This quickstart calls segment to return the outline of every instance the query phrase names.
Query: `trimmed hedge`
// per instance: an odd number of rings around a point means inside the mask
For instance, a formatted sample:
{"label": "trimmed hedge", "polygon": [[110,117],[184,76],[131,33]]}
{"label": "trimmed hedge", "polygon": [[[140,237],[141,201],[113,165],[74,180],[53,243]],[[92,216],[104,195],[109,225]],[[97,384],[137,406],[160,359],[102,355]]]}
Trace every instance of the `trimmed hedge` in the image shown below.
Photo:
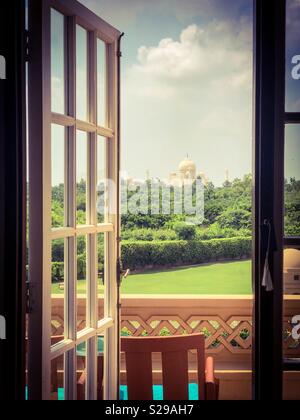
{"label": "trimmed hedge", "polygon": [[[236,230],[231,228],[222,229],[216,224],[209,227],[198,227],[195,229],[192,225],[192,230],[196,229],[195,235],[193,233],[192,238],[180,237],[175,231],[175,226],[181,223],[172,224],[172,228],[168,229],[157,229],[159,230],[143,228],[145,229],[122,230],[122,241],[128,241],[132,242],[145,241],[149,242],[154,241],[168,241],[189,240],[193,239],[194,240],[199,241],[223,238],[250,237],[251,235],[251,230],[244,229],[240,230]],[[189,229],[190,228],[187,224],[182,222],[184,229],[187,225]]]}
{"label": "trimmed hedge", "polygon": [[223,260],[229,260],[247,258],[251,258],[252,246],[252,239],[248,237],[246,238],[232,238],[216,239],[204,241],[155,241],[147,242],[143,241],[137,242],[122,242],[122,260],[123,266],[132,270],[141,269],[147,267],[163,267],[189,265],[193,265]]}
{"label": "trimmed hedge", "polygon": [[122,237],[122,241],[129,241],[133,242],[140,241],[148,241],[148,242],[157,240],[158,241],[167,241],[178,240],[176,232],[170,229],[161,229],[157,230],[153,229],[135,229],[133,230],[123,230],[121,235]]}
{"label": "trimmed hedge", "polygon": [[[238,237],[236,238],[227,238],[198,241],[200,240],[186,241],[136,241],[138,242],[126,241],[122,242],[122,262],[123,266],[132,270],[155,267],[168,267],[190,265],[206,263],[223,260],[241,259],[246,257],[251,258],[252,243],[252,239],[248,237]],[[52,282],[64,282],[64,262],[54,262],[52,265]],[[86,279],[85,255],[78,256],[78,279]],[[99,270],[103,271],[103,246],[99,246]]]}

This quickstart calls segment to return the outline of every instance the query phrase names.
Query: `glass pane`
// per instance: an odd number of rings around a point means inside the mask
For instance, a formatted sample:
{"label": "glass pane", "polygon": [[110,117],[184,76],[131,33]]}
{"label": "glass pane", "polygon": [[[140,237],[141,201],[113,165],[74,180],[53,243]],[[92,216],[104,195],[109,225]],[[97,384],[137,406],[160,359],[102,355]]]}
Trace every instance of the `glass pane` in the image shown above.
{"label": "glass pane", "polygon": [[63,355],[51,361],[51,400],[65,400],[64,383],[65,365],[64,361],[64,357]]}
{"label": "glass pane", "polygon": [[287,10],[286,49],[286,108],[287,112],[300,112],[300,51],[299,47],[300,37],[299,33],[300,21],[300,5],[299,1],[293,0],[287,0]]}
{"label": "glass pane", "polygon": [[84,121],[88,120],[88,55],[87,42],[88,40],[87,31],[81,27],[77,25],[77,49],[76,58],[77,62],[76,66],[77,82],[77,118]]}
{"label": "glass pane", "polygon": [[285,234],[288,236],[296,236],[300,235],[300,125],[290,125],[286,127],[285,154]]}
{"label": "glass pane", "polygon": [[[293,359],[300,359],[300,249],[284,249],[284,271],[283,275],[284,287],[284,304],[283,335],[283,344],[284,358]],[[284,377],[284,399],[296,399],[300,397],[299,389],[300,385],[300,373],[296,374],[292,373],[286,373]]]}
{"label": "glass pane", "polygon": [[77,239],[77,301],[77,330],[80,331],[86,327],[87,303],[87,236],[79,236]]}
{"label": "glass pane", "polygon": [[76,202],[77,200],[77,225],[85,225],[87,222],[86,204],[87,202],[87,134],[83,132],[77,131],[77,146],[76,155],[77,187]]}
{"label": "glass pane", "polygon": [[103,223],[107,220],[106,213],[106,157],[106,139],[100,136],[98,137],[97,154],[97,205],[98,223]]}
{"label": "glass pane", "polygon": [[97,342],[98,348],[97,369],[97,400],[102,402],[103,398],[103,390],[104,370],[104,335],[99,335],[98,338],[98,344]]}
{"label": "glass pane", "polygon": [[106,46],[104,42],[98,39],[97,50],[98,48],[98,125],[103,127],[107,127],[107,101],[106,78]]}
{"label": "glass pane", "polygon": [[[284,271],[283,275],[284,285],[284,316],[283,323],[284,327],[283,334],[283,340],[284,358],[300,359],[300,249],[285,249],[284,254]],[[295,400],[300,399],[300,372],[286,372],[284,375],[284,400]]]}
{"label": "glass pane", "polygon": [[[300,250],[294,249],[285,249],[284,254],[284,293],[287,295],[299,295],[299,303],[300,301]],[[292,318],[295,314],[291,313]],[[299,316],[300,314],[300,305],[299,307]]]}
{"label": "glass pane", "polygon": [[51,145],[52,153],[51,159],[52,173],[52,227],[55,228],[63,227],[65,224],[65,219],[64,215],[65,211],[65,128],[61,126],[56,125],[52,125]]}
{"label": "glass pane", "polygon": [[104,243],[106,234],[99,234],[98,237],[98,245],[97,243],[98,251],[98,292],[99,290],[98,298],[98,302],[99,314],[98,319],[100,320],[104,318],[104,306],[105,284],[105,275],[104,256],[105,248]]}
{"label": "glass pane", "polygon": [[52,99],[52,111],[57,113],[64,114],[65,112],[65,66],[64,53],[65,55],[64,46],[64,27],[65,23],[64,20],[64,16],[58,12],[52,9],[51,12],[51,79]]}
{"label": "glass pane", "polygon": [[[283,323],[284,327],[283,334],[283,348],[284,358],[289,359],[297,359],[300,361],[300,249],[286,249],[284,252],[284,270],[283,274],[284,284],[284,316]],[[286,372],[284,375],[284,400],[295,400],[300,399],[300,372]]]}
{"label": "glass pane", "polygon": [[65,240],[61,239],[52,242],[52,271],[51,294],[51,317],[52,339],[52,345],[56,344],[64,339],[64,320],[65,298],[66,283],[65,270]]}
{"label": "glass pane", "polygon": [[82,401],[86,400],[86,375],[87,371],[86,371],[87,349],[87,344],[88,343],[84,342],[79,345],[78,345],[76,349],[77,371],[77,400]]}

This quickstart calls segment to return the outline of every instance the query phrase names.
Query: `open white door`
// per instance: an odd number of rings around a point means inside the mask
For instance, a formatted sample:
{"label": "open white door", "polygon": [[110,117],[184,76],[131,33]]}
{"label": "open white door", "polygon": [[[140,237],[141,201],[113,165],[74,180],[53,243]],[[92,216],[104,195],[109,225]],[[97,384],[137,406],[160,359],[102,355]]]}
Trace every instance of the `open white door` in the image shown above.
{"label": "open white door", "polygon": [[30,201],[29,259],[30,303],[28,345],[29,349],[28,378],[28,399],[116,399],[118,394],[118,336],[117,272],[119,219],[117,210],[118,188],[112,189],[106,195],[106,204],[104,214],[99,214],[99,186],[105,178],[117,183],[119,170],[118,147],[118,49],[120,33],[75,0],[29,0],[29,77],[28,81],[29,101],[29,167]]}

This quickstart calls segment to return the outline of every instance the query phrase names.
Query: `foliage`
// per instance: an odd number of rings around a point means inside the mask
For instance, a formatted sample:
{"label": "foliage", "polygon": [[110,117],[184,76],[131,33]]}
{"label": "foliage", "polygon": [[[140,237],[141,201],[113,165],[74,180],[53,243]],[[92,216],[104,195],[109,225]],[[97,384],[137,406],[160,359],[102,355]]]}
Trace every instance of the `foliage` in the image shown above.
{"label": "foliage", "polygon": [[300,235],[300,181],[298,181],[294,178],[290,178],[290,182],[286,182],[285,189],[285,231],[286,235],[294,236],[296,235]]}
{"label": "foliage", "polygon": [[252,219],[252,215],[250,211],[242,209],[237,208],[235,209],[229,208],[229,209],[223,212],[222,212],[220,216],[218,216],[217,221],[220,227],[223,228],[230,228],[238,230],[243,229],[251,229]]}
{"label": "foliage", "polygon": [[147,228],[149,229],[143,229],[123,230],[122,233],[122,240],[129,241],[144,241],[163,240],[161,241],[168,240],[176,240],[178,239],[176,234],[173,230],[169,229],[161,229],[157,230],[151,229]]}
{"label": "foliage", "polygon": [[77,278],[78,280],[82,280],[86,279],[86,254],[82,254],[77,257]]}
{"label": "foliage", "polygon": [[[151,229],[145,229],[122,230],[122,241],[174,241],[178,240],[178,236],[174,229],[161,229],[157,230]],[[205,240],[222,238],[245,237],[251,237],[251,229],[245,229],[237,230],[230,228],[225,228],[223,229],[216,223],[208,227],[196,227],[195,240]]]}
{"label": "foliage", "polygon": [[[210,233],[216,232],[216,237],[227,237],[227,234],[220,233],[219,229],[226,229],[241,230],[241,235],[244,236],[244,230],[250,231],[251,227],[252,199],[252,179],[251,175],[247,175],[242,179],[236,179],[231,182],[226,182],[222,187],[216,187],[210,182],[205,188],[204,196],[205,202],[204,213],[205,219],[202,228],[207,228],[212,229]],[[130,230],[133,234],[137,229],[166,230],[170,230],[174,231],[174,225],[185,220],[185,214],[180,215],[172,214],[152,214],[150,203],[150,199],[146,197],[145,204],[138,214],[127,213],[122,215],[122,230],[128,233]],[[285,181],[285,219],[286,233],[290,235],[300,234],[300,181],[293,178]],[[64,226],[64,185],[61,184],[52,188],[52,215],[53,227],[60,227]],[[77,224],[86,224],[86,182],[82,179],[77,185]],[[171,191],[171,211],[174,205],[174,187]],[[173,240],[174,236],[166,232],[166,240]],[[156,235],[152,235],[154,241],[159,239]],[[134,192],[127,197],[129,201]],[[150,239],[151,234],[144,232]],[[127,241],[129,237],[125,235]],[[200,234],[198,229],[197,236]]]}
{"label": "foliage", "polygon": [[224,238],[245,237],[250,237],[251,235],[251,230],[249,229],[242,229],[236,230],[232,228],[221,228],[218,223],[216,223],[206,228],[199,227],[196,234],[196,238],[199,240],[203,240],[216,239]]}
{"label": "foliage", "polygon": [[182,222],[179,222],[174,224],[174,230],[180,240],[191,240],[195,239],[196,235],[196,226]]}
{"label": "foliage", "polygon": [[224,239],[216,239],[205,241],[178,241],[122,242],[122,256],[123,266],[133,270],[149,267],[155,267],[178,266],[198,264],[206,263],[214,261],[229,260],[243,258],[251,256],[252,242],[251,238],[228,238]]}
{"label": "foliage", "polygon": [[[166,266],[190,264],[196,264],[224,258],[239,258],[245,255],[250,256],[251,252],[252,196],[252,175],[247,175],[242,179],[236,179],[231,182],[226,182],[222,187],[216,187],[210,182],[205,188],[205,219],[203,225],[195,227],[185,223],[186,214],[163,214],[155,215],[151,214],[150,200],[145,200],[142,210],[139,214],[122,214],[122,238],[123,242],[122,253],[124,267],[134,269],[149,266]],[[300,235],[300,181],[294,178],[285,181],[285,235]],[[65,186],[61,184],[52,188],[52,226],[56,228],[64,226],[65,200],[64,194]],[[64,278],[64,240],[53,241],[52,248],[52,277],[54,282],[62,282]],[[82,225],[86,224],[86,182],[82,179],[77,185],[77,217],[77,223]],[[85,278],[86,245],[85,238],[78,238],[78,272],[79,278]],[[103,242],[103,235],[99,235],[98,250],[98,258],[99,272],[103,272],[104,249]],[[174,205],[174,196],[175,192],[174,187],[171,191],[171,210]],[[132,192],[128,199],[135,193]]]}
{"label": "foliage", "polygon": [[121,222],[122,220],[122,225],[123,229],[127,229],[128,230],[136,228],[143,228],[160,229],[167,225],[167,223],[172,222],[172,215],[165,215],[161,214],[157,215],[145,214],[147,215],[141,214],[136,214],[138,215],[127,213],[129,214],[122,215]]}
{"label": "foliage", "polygon": [[52,263],[52,282],[55,283],[63,283],[64,281],[64,263],[62,262],[56,262]]}

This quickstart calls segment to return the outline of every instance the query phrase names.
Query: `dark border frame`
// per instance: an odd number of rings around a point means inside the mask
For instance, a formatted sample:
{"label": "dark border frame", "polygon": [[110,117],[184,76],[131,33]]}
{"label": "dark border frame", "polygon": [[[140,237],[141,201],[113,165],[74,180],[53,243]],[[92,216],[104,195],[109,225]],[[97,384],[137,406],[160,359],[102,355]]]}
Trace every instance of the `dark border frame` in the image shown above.
{"label": "dark border frame", "polygon": [[[283,302],[282,271],[283,233],[283,165],[284,147],[285,25],[285,0],[255,0],[255,21],[254,106],[254,139],[255,171],[254,205],[255,225],[253,280],[256,297],[255,305],[254,346],[254,398],[258,400],[263,399],[282,399],[282,380],[283,366],[282,343],[282,306]],[[24,399],[25,374],[24,347],[25,326],[25,223],[26,217],[25,129],[25,86],[24,31],[20,30],[24,25],[24,1],[12,0],[8,2],[1,2],[1,16],[4,22],[0,26],[0,51],[7,59],[8,79],[0,82],[0,125],[1,129],[0,178],[0,198],[5,197],[5,203],[1,200],[0,216],[1,226],[6,227],[0,231],[1,266],[0,270],[1,312],[7,317],[8,327],[8,340],[0,345],[1,354],[0,399]],[[263,226],[264,219],[270,219],[274,231],[270,262],[275,288],[274,292],[268,294],[261,286],[261,282],[266,246],[266,236]],[[299,122],[292,118],[287,114],[288,122]]]}
{"label": "dark border frame", "polygon": [[0,342],[0,399],[7,400],[21,400],[25,398],[25,339],[26,261],[26,143],[25,89],[25,1],[11,0],[0,3],[0,54],[6,58],[6,80],[0,80],[0,118],[1,136],[0,169],[1,173],[0,196],[0,223],[0,253],[0,314],[6,317],[7,340]]}

